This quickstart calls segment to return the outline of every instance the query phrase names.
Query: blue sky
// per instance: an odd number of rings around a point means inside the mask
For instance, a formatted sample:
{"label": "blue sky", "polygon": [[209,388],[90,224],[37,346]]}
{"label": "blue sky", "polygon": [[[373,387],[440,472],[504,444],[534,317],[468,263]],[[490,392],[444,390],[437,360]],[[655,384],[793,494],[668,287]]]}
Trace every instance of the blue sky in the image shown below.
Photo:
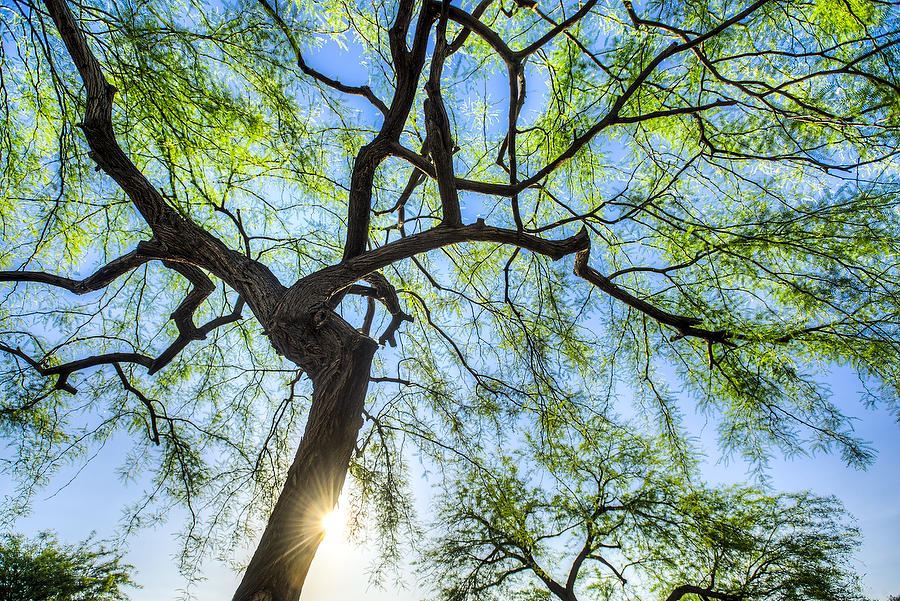
{"label": "blue sky", "polygon": [[[806,490],[839,496],[857,520],[865,541],[856,558],[856,569],[861,576],[868,596],[879,601],[900,593],[900,496],[900,438],[896,421],[885,409],[864,409],[857,401],[858,381],[849,370],[836,368],[828,379],[838,404],[859,418],[856,431],[879,451],[876,461],[866,472],[845,467],[837,456],[824,455],[791,459],[775,458],[769,472],[774,488],[785,491]],[[55,529],[63,541],[74,542],[96,531],[99,538],[112,537],[120,516],[120,507],[140,496],[142,482],[123,484],[115,475],[124,441],[112,441],[66,486],[80,465],[55,477],[53,484],[35,499],[32,514],[18,523],[18,530],[30,536],[43,529]],[[338,537],[328,535],[313,564],[302,599],[306,601],[413,601],[423,598],[423,591],[417,589],[415,572],[409,566],[387,581],[385,591],[371,586],[367,575],[376,557],[370,548],[354,546]],[[179,548],[175,534],[184,516],[173,514],[168,522],[153,530],[143,530],[133,539],[126,559],[136,567],[137,580],[144,588],[131,592],[132,601],[155,601],[175,598],[184,583],[177,571],[174,558]],[[743,463],[719,461],[714,445],[714,426],[693,415],[687,419],[709,452],[703,475],[711,482],[730,483],[748,479]],[[238,575],[220,562],[209,560],[203,567],[207,580],[192,589],[198,600],[229,599],[238,582]],[[2,482],[0,493],[10,493],[10,482]],[[420,491],[426,489],[421,483],[415,487]]]}

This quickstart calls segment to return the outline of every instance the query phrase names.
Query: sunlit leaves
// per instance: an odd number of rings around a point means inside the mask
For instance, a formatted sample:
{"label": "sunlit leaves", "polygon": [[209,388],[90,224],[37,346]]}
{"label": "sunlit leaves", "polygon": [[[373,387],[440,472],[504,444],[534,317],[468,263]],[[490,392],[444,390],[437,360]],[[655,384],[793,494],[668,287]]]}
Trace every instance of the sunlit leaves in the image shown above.
{"label": "sunlit leaves", "polygon": [[111,601],[128,599],[119,587],[135,585],[131,578],[132,566],[122,563],[121,552],[114,552],[96,544],[90,538],[75,545],[62,545],[51,532],[41,532],[36,540],[28,540],[19,535],[5,534],[0,545],[0,593],[6,601]]}
{"label": "sunlit leaves", "polygon": [[429,550],[430,575],[444,600],[534,598],[538,590],[555,598],[666,598],[680,587],[691,587],[702,596],[728,595],[763,600],[822,599],[863,599],[848,559],[859,542],[858,533],[838,501],[806,493],[777,495],[745,485],[714,489],[700,483],[692,468],[680,476],[671,473],[663,445],[634,434],[631,426],[592,422],[590,439],[581,438],[573,427],[548,441],[532,441],[500,453],[500,459],[483,466],[475,461],[452,473],[449,491],[438,500],[439,520],[434,526],[440,536]]}

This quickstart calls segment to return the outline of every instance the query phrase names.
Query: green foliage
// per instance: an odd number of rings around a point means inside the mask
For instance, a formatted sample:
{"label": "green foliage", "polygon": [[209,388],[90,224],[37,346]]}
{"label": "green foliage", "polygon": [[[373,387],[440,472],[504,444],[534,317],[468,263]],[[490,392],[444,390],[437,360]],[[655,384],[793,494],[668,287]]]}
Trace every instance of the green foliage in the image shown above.
{"label": "green foliage", "polygon": [[61,545],[54,535],[43,531],[34,542],[19,535],[4,534],[0,546],[0,597],[6,601],[111,601],[128,599],[121,587],[135,586],[130,577],[132,566],[121,563],[121,555],[97,545],[89,539],[76,545]]}
{"label": "green foliage", "polygon": [[558,598],[567,601],[579,598],[614,599],[678,599],[678,587],[692,587],[700,597],[762,601],[826,600],[861,601],[863,597],[849,559],[860,541],[858,533],[839,501],[807,493],[777,494],[752,486],[708,487],[691,466],[672,472],[673,461],[660,442],[634,434],[634,424],[594,423],[588,440],[571,427],[556,432],[553,438],[539,444],[532,440],[512,453],[499,451],[499,459],[486,458],[451,471],[448,492],[437,501],[438,519],[434,526],[440,535],[426,557],[430,578],[446,600]]}

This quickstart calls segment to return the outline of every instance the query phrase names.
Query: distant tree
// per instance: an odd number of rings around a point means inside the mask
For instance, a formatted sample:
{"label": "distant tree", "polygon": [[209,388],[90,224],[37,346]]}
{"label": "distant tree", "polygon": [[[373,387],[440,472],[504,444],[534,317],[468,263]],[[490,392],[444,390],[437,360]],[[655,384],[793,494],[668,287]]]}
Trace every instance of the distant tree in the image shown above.
{"label": "distant tree", "polygon": [[89,539],[76,545],[62,545],[53,534],[45,532],[40,534],[36,540],[30,541],[19,535],[5,534],[0,539],[0,598],[4,601],[112,601],[128,599],[121,587],[135,585],[131,579],[132,566],[121,563],[122,556],[94,543]]}
{"label": "distant tree", "polygon": [[861,539],[838,500],[805,493],[773,495],[755,487],[738,486],[716,489],[703,485],[694,469],[672,470],[673,462],[657,441],[633,435],[633,425],[591,425],[591,440],[558,430],[551,444],[527,443],[514,453],[499,451],[496,459],[468,463],[439,502],[437,527],[441,533],[426,559],[432,581],[445,601],[555,598],[559,601],[633,599],[747,601],[864,601],[849,560]]}
{"label": "distant tree", "polygon": [[[774,453],[837,451],[853,466],[871,461],[871,450],[853,434],[852,419],[833,402],[821,375],[838,364],[856,371],[866,386],[866,401],[897,410],[900,387],[900,232],[897,158],[900,146],[900,12],[890,0],[389,0],[3,0],[0,14],[0,431],[14,446],[2,465],[18,477],[21,504],[59,468],[81,460],[116,435],[133,436],[120,473],[147,484],[125,519],[127,529],[185,507],[183,570],[190,574],[204,554],[226,554],[259,540],[234,599],[296,601],[322,536],[322,524],[351,470],[388,552],[412,506],[404,490],[404,457],[474,444],[494,449],[505,433],[533,423],[549,428],[582,404],[603,411],[628,388],[653,429],[689,459],[689,435],[680,419],[686,400],[718,425],[722,449],[762,464]],[[350,57],[335,65],[328,52],[342,46]]]}

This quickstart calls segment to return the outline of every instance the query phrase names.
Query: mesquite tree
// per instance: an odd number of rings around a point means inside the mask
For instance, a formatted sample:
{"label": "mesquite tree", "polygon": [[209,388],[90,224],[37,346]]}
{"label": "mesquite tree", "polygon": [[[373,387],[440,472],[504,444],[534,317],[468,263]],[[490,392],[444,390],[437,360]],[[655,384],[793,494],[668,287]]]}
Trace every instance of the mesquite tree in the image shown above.
{"label": "mesquite tree", "polygon": [[128,597],[119,588],[134,585],[130,577],[133,567],[122,563],[121,553],[111,551],[89,539],[82,541],[76,545],[62,545],[52,532],[41,532],[35,540],[28,540],[20,535],[4,534],[0,542],[0,593],[5,601],[127,601]]}
{"label": "mesquite tree", "polygon": [[896,154],[900,113],[898,9],[886,0],[777,0],[536,2],[403,0],[371,4],[349,0],[204,2],[7,0],[0,9],[0,188],[3,429],[18,451],[7,466],[19,476],[24,499],[57,468],[125,429],[136,436],[124,473],[150,469],[152,486],[130,513],[129,529],[174,502],[187,505],[186,558],[243,541],[263,514],[269,521],[234,599],[296,600],[321,536],[320,516],[335,503],[350,467],[387,541],[408,512],[402,493],[404,443],[438,454],[497,439],[526,420],[548,428],[584,405],[600,412],[627,388],[666,443],[690,461],[679,401],[691,396],[718,421],[724,451],[744,453],[762,464],[771,451],[834,449],[858,465],[871,457],[815,373],[837,363],[858,371],[874,400],[896,409],[899,388]]}
{"label": "mesquite tree", "polygon": [[437,507],[439,535],[430,551],[430,574],[442,600],[463,601],[470,599],[551,599],[555,601],[606,600],[653,598],[678,601],[682,598],[723,601],[786,601],[794,599],[829,601],[860,601],[864,598],[850,561],[860,536],[838,500],[805,493],[771,495],[750,485],[713,489],[702,484],[695,469],[688,467],[682,474],[670,468],[678,463],[657,440],[634,434],[634,425],[583,415],[559,424],[548,443],[532,436],[512,449],[495,449],[491,456],[456,468]]}

